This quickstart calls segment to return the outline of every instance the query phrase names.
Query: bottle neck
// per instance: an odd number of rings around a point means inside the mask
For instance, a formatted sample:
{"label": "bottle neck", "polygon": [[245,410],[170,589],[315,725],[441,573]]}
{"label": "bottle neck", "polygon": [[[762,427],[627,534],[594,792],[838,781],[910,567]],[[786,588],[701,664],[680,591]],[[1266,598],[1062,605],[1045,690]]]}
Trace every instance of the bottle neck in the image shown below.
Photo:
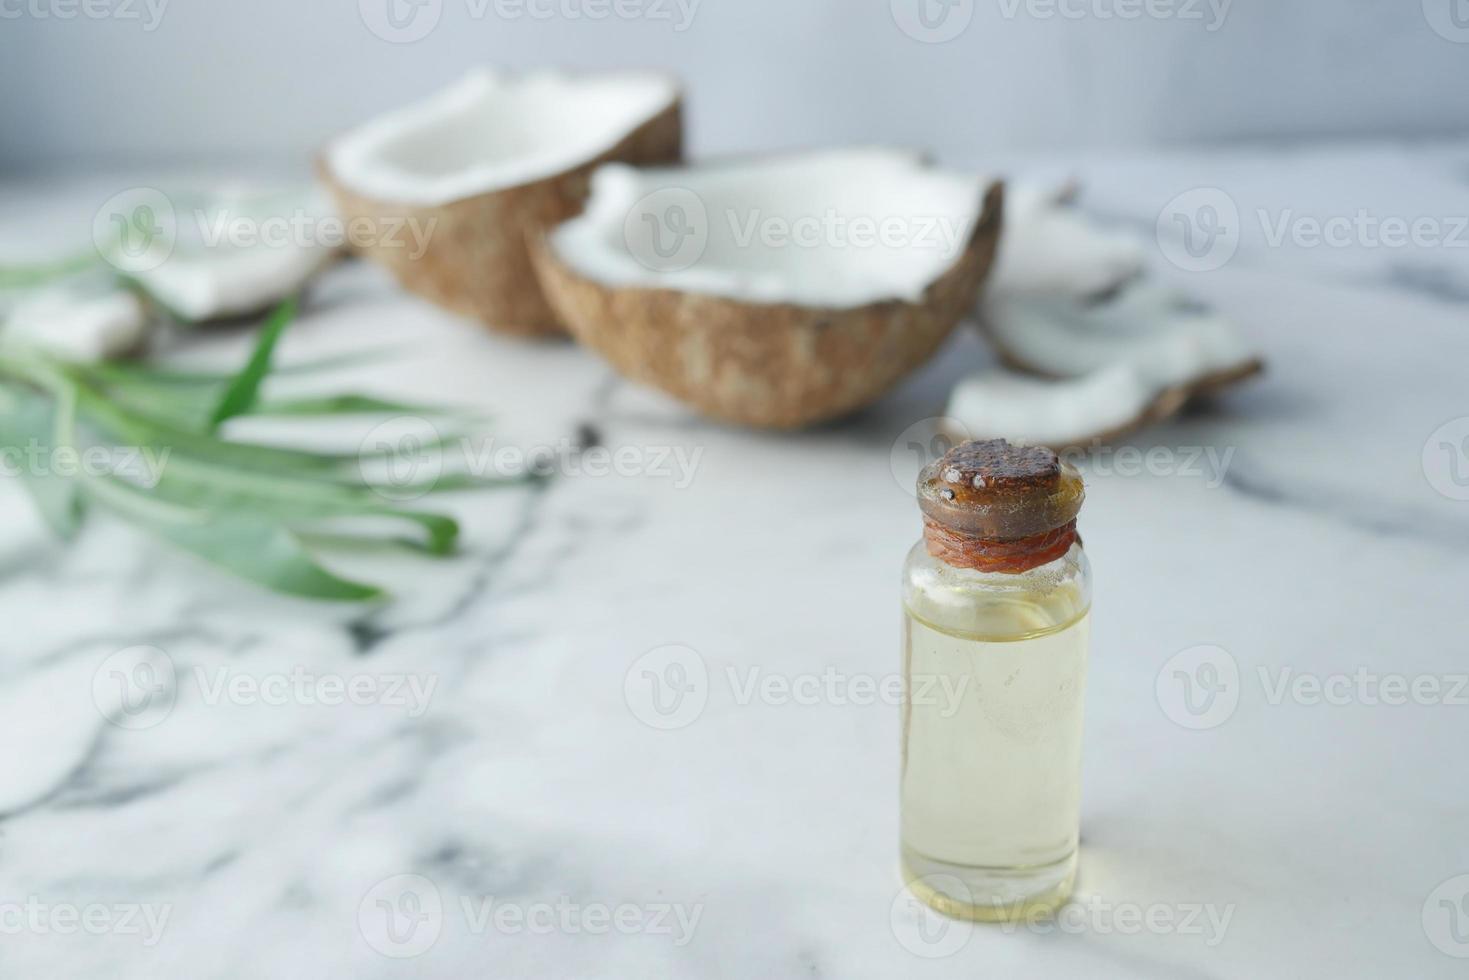
{"label": "bottle neck", "polygon": [[1074,519],[1063,525],[1031,536],[1005,540],[981,537],[961,531],[926,516],[924,520],[924,539],[929,554],[951,566],[987,572],[1018,574],[1062,558],[1079,539]]}

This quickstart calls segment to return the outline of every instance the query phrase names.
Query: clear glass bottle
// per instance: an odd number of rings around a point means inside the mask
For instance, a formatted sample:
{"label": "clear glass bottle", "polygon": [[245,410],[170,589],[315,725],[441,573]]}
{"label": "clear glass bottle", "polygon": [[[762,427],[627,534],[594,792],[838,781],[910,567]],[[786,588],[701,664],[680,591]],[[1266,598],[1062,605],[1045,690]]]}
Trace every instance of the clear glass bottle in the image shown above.
{"label": "clear glass bottle", "polygon": [[960,445],[921,473],[917,490],[926,532],[908,556],[903,573],[905,698],[902,711],[901,852],[904,878],[915,895],[946,915],[979,920],[1017,919],[1060,904],[1069,896],[1077,864],[1083,700],[1088,648],[1091,572],[1074,524],[1085,493],[1079,473],[1048,449],[1015,447],[998,440]]}

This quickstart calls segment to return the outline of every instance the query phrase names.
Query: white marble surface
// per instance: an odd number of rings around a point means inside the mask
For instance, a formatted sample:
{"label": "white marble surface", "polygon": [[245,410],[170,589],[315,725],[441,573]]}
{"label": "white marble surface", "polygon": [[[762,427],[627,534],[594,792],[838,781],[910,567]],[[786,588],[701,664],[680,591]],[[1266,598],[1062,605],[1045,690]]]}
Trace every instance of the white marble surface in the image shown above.
{"label": "white marble surface", "polygon": [[[990,356],[967,332],[899,392],[855,420],[801,435],[764,435],[712,426],[625,382],[578,348],[498,340],[396,292],[370,268],[334,270],[282,351],[286,360],[388,340],[411,342],[414,354],[361,380],[384,392],[467,401],[494,411],[496,445],[527,448],[567,439],[631,449],[654,473],[562,476],[542,489],[444,499],[466,524],[465,552],[453,560],[355,558],[354,571],[392,584],[399,600],[383,609],[324,607],[260,594],[113,524],[97,523],[67,550],[44,537],[15,486],[0,487],[0,736],[0,975],[21,978],[899,977],[1461,977],[1469,963],[1468,710],[1469,506],[1432,434],[1469,413],[1469,247],[1272,247],[1254,212],[1450,219],[1469,210],[1469,146],[1405,145],[1084,161],[1089,209],[1150,235],[1164,203],[1191,187],[1221,187],[1240,207],[1246,232],[1239,253],[1220,270],[1169,276],[1235,317],[1271,362],[1265,378],[1126,442],[1162,464],[1129,476],[1127,458],[1093,458],[1081,527],[1097,573],[1078,900],[1058,924],[1002,929],[917,920],[896,879],[896,709],[860,695],[898,670],[896,575],[919,520],[890,459],[900,432],[940,410],[950,382]],[[105,722],[92,696],[139,644],[164,650],[175,673],[141,728]],[[646,724],[646,653],[676,643],[694,651],[708,677],[663,731]],[[219,681],[276,683],[301,675],[367,684],[377,703],[316,704],[288,683],[283,704],[218,692]],[[0,200],[10,216],[88,215],[105,186],[8,185]],[[1202,714],[1189,714],[1176,671],[1197,665],[1179,652],[1210,645],[1226,689]],[[191,357],[237,357],[248,338],[231,331],[191,346]],[[698,461],[689,483],[651,465],[664,449]],[[1325,680],[1333,704],[1276,688],[1301,676]],[[750,679],[795,682],[796,697],[744,695]],[[1419,684],[1419,703],[1383,704],[1398,676]],[[391,936],[381,901],[401,913]]]}

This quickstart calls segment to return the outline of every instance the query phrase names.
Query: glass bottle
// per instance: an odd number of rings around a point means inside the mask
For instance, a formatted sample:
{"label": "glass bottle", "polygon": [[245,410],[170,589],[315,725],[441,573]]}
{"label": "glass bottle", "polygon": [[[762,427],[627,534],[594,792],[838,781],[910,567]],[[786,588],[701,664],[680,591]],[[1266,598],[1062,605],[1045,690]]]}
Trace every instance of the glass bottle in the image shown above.
{"label": "glass bottle", "polygon": [[902,712],[901,849],[903,876],[912,892],[945,915],[990,921],[1021,918],[1060,905],[1069,896],[1077,864],[1083,700],[1088,647],[1090,571],[1075,525],[1085,491],[1078,471],[1047,448],[1022,448],[995,440],[962,444],[922,471],[917,485],[925,537],[909,552],[903,574],[905,695]]}

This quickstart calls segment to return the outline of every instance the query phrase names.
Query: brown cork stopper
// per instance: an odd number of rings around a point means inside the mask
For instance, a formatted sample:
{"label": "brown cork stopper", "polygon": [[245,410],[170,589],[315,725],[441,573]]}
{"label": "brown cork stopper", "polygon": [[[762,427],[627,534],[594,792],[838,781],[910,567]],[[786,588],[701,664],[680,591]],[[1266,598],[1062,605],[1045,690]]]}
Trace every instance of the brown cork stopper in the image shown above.
{"label": "brown cork stopper", "polygon": [[1082,480],[1074,466],[1061,460],[1055,452],[1043,447],[1020,447],[999,439],[964,443],[924,469],[918,479],[918,498],[925,518],[948,531],[993,541],[1012,541],[1046,534],[1074,522],[1085,495]]}

